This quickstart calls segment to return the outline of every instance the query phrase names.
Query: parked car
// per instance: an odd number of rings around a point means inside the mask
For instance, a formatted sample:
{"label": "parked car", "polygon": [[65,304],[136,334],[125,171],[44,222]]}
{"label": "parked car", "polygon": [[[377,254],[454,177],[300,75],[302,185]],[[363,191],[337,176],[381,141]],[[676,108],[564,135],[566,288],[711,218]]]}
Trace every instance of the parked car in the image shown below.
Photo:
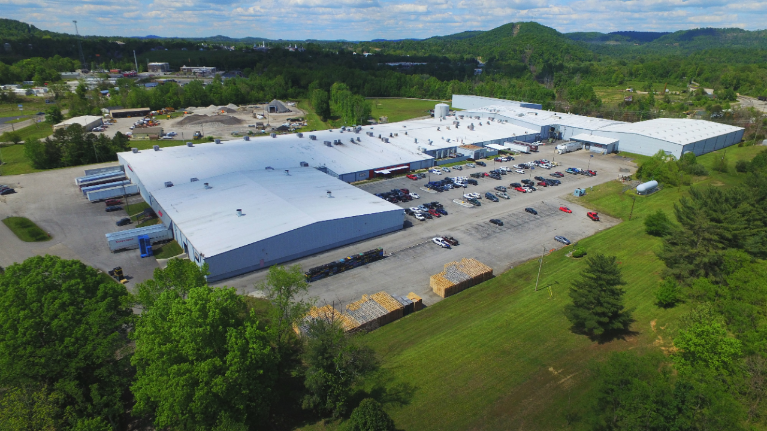
{"label": "parked car", "polygon": [[439,218],[442,216],[434,209],[430,209],[429,208],[428,213],[435,217]]}
{"label": "parked car", "polygon": [[436,211],[441,214],[446,216],[449,213],[443,208],[438,208],[434,211]]}
{"label": "parked car", "polygon": [[503,186],[498,186],[494,188],[496,190],[502,192],[506,192],[507,190],[507,188]]}
{"label": "parked car", "polygon": [[570,245],[571,243],[568,239],[562,236],[556,236],[553,238],[557,241],[566,245]]}
{"label": "parked car", "polygon": [[441,247],[446,248],[451,248],[450,244],[445,241],[440,237],[436,237],[432,239],[433,242]]}
{"label": "parked car", "polygon": [[503,192],[496,192],[496,195],[502,198],[506,199],[510,199],[510,197],[507,193]]}
{"label": "parked car", "polygon": [[522,185],[521,183],[512,183],[511,182],[510,187],[514,188],[519,187],[523,186]]}
{"label": "parked car", "polygon": [[560,211],[567,213],[572,213],[572,210],[565,206],[562,206],[558,209],[560,209]]}
{"label": "parked car", "polygon": [[490,219],[490,223],[494,224],[498,226],[502,226],[505,224],[499,219]]}
{"label": "parked car", "polygon": [[474,179],[469,179],[466,181],[468,184],[477,185],[478,185],[478,182]]}
{"label": "parked car", "polygon": [[467,163],[466,166],[468,168],[474,168],[476,165],[473,163]]}
{"label": "parked car", "polygon": [[122,226],[127,225],[132,223],[131,219],[127,217],[119,220],[116,223],[117,226]]}
{"label": "parked car", "polygon": [[444,236],[442,237],[443,241],[444,241],[448,243],[452,246],[457,246],[461,244],[453,237],[449,236]]}
{"label": "parked car", "polygon": [[120,206],[108,206],[105,208],[105,212],[112,212],[120,210],[122,210],[122,207]]}
{"label": "parked car", "polygon": [[109,199],[105,201],[106,206],[120,205],[122,204],[122,200],[120,199]]}
{"label": "parked car", "polygon": [[424,216],[420,213],[414,213],[414,217],[418,220],[420,221],[424,221],[426,220]]}
{"label": "parked car", "polygon": [[499,202],[499,200],[494,194],[490,192],[486,192],[485,197],[489,200],[490,200],[494,202]]}
{"label": "parked car", "polygon": [[446,167],[442,167],[441,169],[444,173],[445,172],[449,173],[451,171],[450,168]]}
{"label": "parked car", "polygon": [[591,220],[595,221],[599,221],[600,219],[597,212],[588,212],[587,215]]}
{"label": "parked car", "polygon": [[526,189],[520,186],[521,187],[515,187],[515,190],[519,192],[526,193],[527,191]]}
{"label": "parked car", "polygon": [[596,171],[591,170],[587,170],[587,171],[591,176],[595,176],[597,175]]}
{"label": "parked car", "polygon": [[536,210],[532,208],[528,207],[529,208],[525,208],[525,211],[531,214],[536,215],[538,214]]}
{"label": "parked car", "polygon": [[454,170],[459,170],[460,172],[463,168],[462,166],[458,165],[453,167]]}
{"label": "parked car", "polygon": [[420,199],[420,196],[418,194],[414,193],[410,193],[409,196],[413,199]]}
{"label": "parked car", "polygon": [[15,189],[12,188],[6,185],[0,185],[0,195],[4,195],[11,194],[15,193]]}
{"label": "parked car", "polygon": [[173,131],[166,133],[167,136],[177,136],[177,133]]}
{"label": "parked car", "polygon": [[485,162],[481,161],[476,161],[476,165],[485,167],[487,166]]}
{"label": "parked car", "polygon": [[525,171],[521,169],[516,169],[515,172],[521,174],[525,174]]}
{"label": "parked car", "polygon": [[414,180],[418,180],[418,177],[417,176],[412,174],[408,174],[406,177],[409,179]]}
{"label": "parked car", "polygon": [[555,172],[551,174],[550,175],[554,177],[560,178],[565,177],[563,176],[565,175],[560,172]]}
{"label": "parked car", "polygon": [[471,198],[466,201],[468,202],[475,206],[481,206],[481,204],[477,199]]}

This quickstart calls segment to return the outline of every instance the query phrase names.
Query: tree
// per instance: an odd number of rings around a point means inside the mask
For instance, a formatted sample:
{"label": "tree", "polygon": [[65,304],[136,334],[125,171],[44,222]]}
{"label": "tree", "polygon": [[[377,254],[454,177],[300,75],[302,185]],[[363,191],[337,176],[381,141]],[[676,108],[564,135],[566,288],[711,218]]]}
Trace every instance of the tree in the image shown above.
{"label": "tree", "polygon": [[304,397],[303,406],[308,409],[314,409],[323,414],[331,414],[336,418],[345,412],[352,387],[363,375],[375,369],[376,363],[374,353],[370,348],[360,345],[350,336],[345,334],[338,321],[319,318],[309,323],[304,360],[307,366],[305,373],[305,387],[309,393]]}
{"label": "tree", "polygon": [[735,360],[741,356],[741,341],[729,336],[721,317],[716,314],[710,305],[704,305],[693,310],[683,318],[683,328],[674,340],[674,344],[678,351],[674,356],[674,361],[680,372],[691,372],[696,369],[703,368],[712,371],[717,374],[732,374],[736,366]]}
{"label": "tree", "polygon": [[61,403],[72,420],[85,417],[100,417],[115,425],[127,407],[122,403],[132,375],[127,348],[127,333],[132,326],[133,314],[128,305],[128,294],[123,286],[105,279],[95,270],[75,260],[65,260],[52,256],[38,256],[10,266],[0,278],[0,381],[0,387],[47,386],[61,397]]}
{"label": "tree", "polygon": [[266,297],[271,302],[270,315],[270,329],[274,334],[275,345],[278,353],[288,346],[295,334],[292,325],[305,316],[313,302],[298,299],[307,293],[308,287],[305,277],[299,265],[289,267],[277,266],[270,267],[266,280],[257,287],[264,292]]}
{"label": "tree", "polygon": [[670,221],[663,210],[658,210],[657,212],[646,217],[644,221],[646,234],[661,237],[668,235],[671,231]]}
{"label": "tree", "polygon": [[181,430],[220,429],[256,429],[268,413],[275,374],[276,357],[269,345],[266,333],[260,329],[254,315],[248,313],[244,302],[233,289],[203,286],[190,288],[186,300],[173,290],[163,291],[152,306],[142,314],[132,335],[136,345],[132,361],[138,372],[131,389],[136,400],[134,413],[151,415],[157,428],[171,427]]}
{"label": "tree", "polygon": [[207,263],[201,267],[195,263],[187,259],[181,259],[175,258],[169,260],[165,268],[156,268],[153,274],[153,278],[138,284],[136,296],[136,302],[146,309],[152,307],[163,292],[168,291],[173,291],[182,298],[186,298],[189,292],[192,288],[199,287],[208,285],[205,277],[209,274]]}
{"label": "tree", "polygon": [[713,168],[715,171],[723,173],[727,173],[729,170],[729,166],[728,161],[725,155],[723,155],[719,157],[715,157],[714,161]]}
{"label": "tree", "polygon": [[679,287],[675,279],[668,277],[661,282],[655,294],[656,298],[656,304],[660,307],[667,308],[671,308],[681,301],[679,290]]}
{"label": "tree", "polygon": [[615,257],[597,254],[587,260],[588,266],[582,271],[580,279],[573,282],[569,294],[572,299],[573,303],[565,307],[565,314],[573,326],[573,330],[593,336],[599,336],[607,333],[627,330],[631,322],[631,310],[624,309],[623,298],[624,290],[618,287],[625,284],[621,276],[621,272]]}
{"label": "tree", "polygon": [[59,107],[55,106],[50,106],[46,111],[45,117],[46,121],[50,124],[56,124],[60,123],[65,119]]}
{"label": "tree", "polygon": [[62,410],[59,408],[60,398],[58,394],[48,392],[47,387],[34,387],[28,386],[6,388],[0,396],[0,422],[4,430],[13,431],[39,430],[44,431],[53,431],[60,428],[59,419]]}
{"label": "tree", "polygon": [[735,164],[735,168],[737,172],[742,173],[744,173],[748,171],[748,162],[744,160],[738,160]]}
{"label": "tree", "polygon": [[0,141],[14,143],[12,144],[17,145],[23,141],[23,139],[20,134],[19,132],[11,131],[9,132],[4,132],[0,137]]}
{"label": "tree", "polygon": [[395,431],[395,425],[391,417],[385,411],[380,403],[371,398],[365,398],[360,404],[352,413],[349,419],[347,427],[347,431]]}
{"label": "tree", "polygon": [[311,92],[311,104],[315,111],[320,117],[323,121],[327,121],[331,114],[329,97],[328,93],[324,90],[320,89],[316,89]]}
{"label": "tree", "polygon": [[53,141],[49,139],[42,141],[35,139],[29,139],[24,146],[24,154],[30,161],[33,167],[37,169],[50,169],[58,167],[60,163],[61,154],[58,145]]}

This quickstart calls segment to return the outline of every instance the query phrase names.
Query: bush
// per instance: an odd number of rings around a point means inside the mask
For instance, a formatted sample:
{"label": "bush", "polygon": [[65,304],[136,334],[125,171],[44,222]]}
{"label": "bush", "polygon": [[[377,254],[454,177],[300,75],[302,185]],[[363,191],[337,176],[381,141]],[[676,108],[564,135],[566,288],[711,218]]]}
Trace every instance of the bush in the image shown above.
{"label": "bush", "polygon": [[572,253],[572,256],[576,258],[579,258],[585,256],[587,253],[584,247],[580,246],[576,246]]}
{"label": "bush", "polygon": [[693,165],[689,166],[688,171],[691,175],[698,176],[705,176],[709,175],[709,173],[706,168],[702,165],[698,164]]}
{"label": "bush", "polygon": [[742,173],[746,172],[748,169],[748,163],[744,160],[740,160],[736,162],[735,167],[736,171]]}
{"label": "bush", "polygon": [[677,283],[673,278],[669,277],[662,281],[655,293],[656,299],[656,305],[663,308],[672,308],[682,300],[679,294],[679,287]]}
{"label": "bush", "polygon": [[729,168],[728,161],[725,156],[720,156],[722,157],[716,157],[714,163],[713,169],[718,172],[722,173],[726,173],[729,172]]}
{"label": "bush", "polygon": [[10,132],[6,132],[1,135],[0,136],[0,141],[3,142],[8,142],[12,143],[16,145],[22,142],[23,140],[19,132],[12,131]]}
{"label": "bush", "polygon": [[363,400],[357,408],[352,412],[346,429],[349,431],[392,431],[396,429],[393,421],[389,415],[384,411],[380,403],[373,399],[368,398]]}
{"label": "bush", "polygon": [[666,215],[662,210],[658,210],[657,212],[648,216],[644,221],[646,233],[650,235],[661,237],[665,236],[669,234],[671,229],[670,221]]}

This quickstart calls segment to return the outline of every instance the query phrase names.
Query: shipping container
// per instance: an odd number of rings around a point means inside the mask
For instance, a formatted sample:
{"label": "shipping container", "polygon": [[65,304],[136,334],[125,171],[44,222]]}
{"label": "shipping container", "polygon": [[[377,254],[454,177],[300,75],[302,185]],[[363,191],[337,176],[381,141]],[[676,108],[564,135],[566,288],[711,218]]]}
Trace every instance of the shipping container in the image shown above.
{"label": "shipping container", "polygon": [[530,154],[530,150],[528,146],[521,143],[511,142],[505,142],[504,145],[507,149],[518,152],[526,154]]}
{"label": "shipping container", "polygon": [[108,178],[115,177],[124,176],[124,170],[115,170],[117,171],[102,172],[75,178],[75,185],[82,186],[87,183],[97,181],[101,181]]}
{"label": "shipping container", "polygon": [[81,190],[84,196],[87,196],[87,193],[93,191],[97,190],[123,186],[131,183],[130,180],[122,180],[124,181],[111,182],[98,185],[83,187]]}
{"label": "shipping container", "polygon": [[161,241],[173,239],[172,231],[163,225],[160,224],[111,233],[105,234],[110,250],[113,252],[118,250],[135,249],[139,249],[139,241],[138,237],[146,235],[152,244]]}
{"label": "shipping container", "polygon": [[91,176],[95,175],[108,173],[123,172],[125,168],[121,165],[117,165],[119,166],[114,166],[102,168],[84,169],[84,176]]}
{"label": "shipping container", "polygon": [[97,202],[117,197],[134,195],[139,193],[138,185],[134,184],[127,184],[129,185],[97,190],[87,193],[87,197],[90,202]]}

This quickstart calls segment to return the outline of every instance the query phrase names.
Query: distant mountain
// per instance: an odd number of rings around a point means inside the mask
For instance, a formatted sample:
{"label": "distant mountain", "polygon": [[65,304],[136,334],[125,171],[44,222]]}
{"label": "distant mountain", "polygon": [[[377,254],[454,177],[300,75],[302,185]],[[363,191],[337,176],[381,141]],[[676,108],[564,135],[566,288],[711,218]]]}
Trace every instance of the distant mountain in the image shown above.
{"label": "distant mountain", "polygon": [[429,39],[430,40],[462,40],[474,37],[479,35],[485,33],[484,31],[465,31],[460,33],[450,35],[442,36],[436,36]]}
{"label": "distant mountain", "polygon": [[594,32],[578,32],[565,34],[565,36],[572,40],[589,43],[608,43],[612,42],[623,43],[648,43],[671,33],[667,32],[652,32],[630,31],[621,31],[617,32],[604,33]]}
{"label": "distant mountain", "polygon": [[422,39],[410,38],[407,38],[403,39],[397,39],[393,40],[383,39],[373,39],[369,42],[391,42],[410,41],[415,41],[420,40]]}

